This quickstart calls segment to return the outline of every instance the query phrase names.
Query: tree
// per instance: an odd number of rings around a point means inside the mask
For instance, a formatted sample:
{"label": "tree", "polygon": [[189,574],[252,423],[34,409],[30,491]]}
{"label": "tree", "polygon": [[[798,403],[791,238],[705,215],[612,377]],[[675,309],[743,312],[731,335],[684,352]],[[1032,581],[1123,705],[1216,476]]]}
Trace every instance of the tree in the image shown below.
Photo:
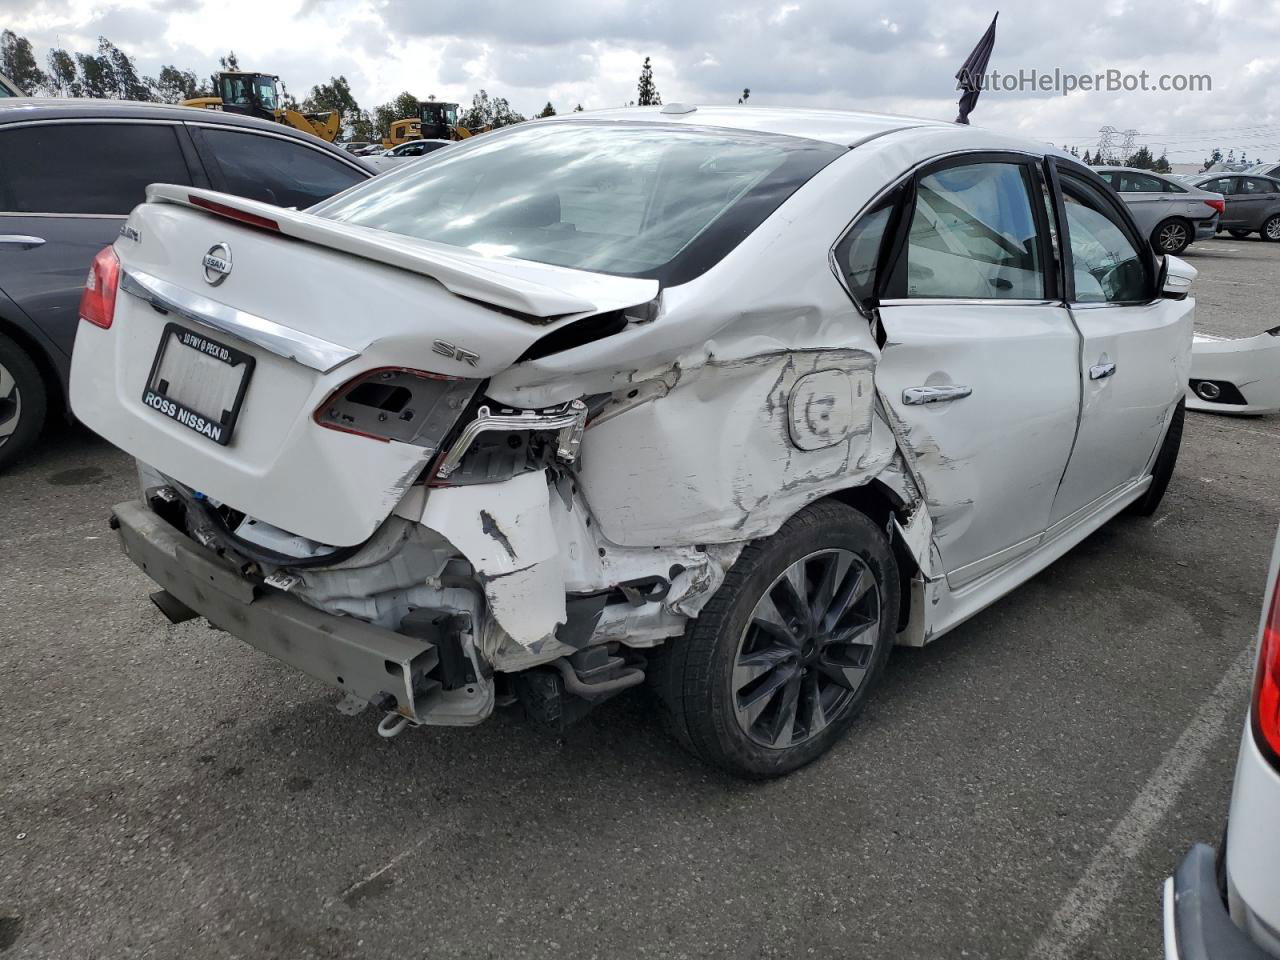
{"label": "tree", "polygon": [[537,115],[537,117],[542,118],[557,116],[556,111],[550,101],[548,101],[542,110]]}
{"label": "tree", "polygon": [[[344,130],[354,138],[353,129],[358,126],[363,130],[372,126],[367,113],[361,110],[344,75],[332,77],[328,83],[314,86],[300,108],[305,112],[336,112],[339,116]],[[415,99],[413,115],[417,115],[417,103]]]}
{"label": "tree", "polygon": [[187,100],[210,95],[207,90],[202,88],[196,74],[192,71],[184,71],[174,65],[163,65],[156,80],[149,81],[156,100],[166,103],[180,103]]}
{"label": "tree", "polygon": [[749,100],[750,92],[750,88],[744,88],[741,95],[738,100],[738,104],[745,104]]}
{"label": "tree", "polygon": [[1167,157],[1167,151],[1163,151],[1161,155],[1155,162],[1152,169],[1156,172],[1167,174],[1171,172],[1171,166]]}
{"label": "tree", "polygon": [[0,35],[0,71],[16,84],[21,91],[31,96],[47,86],[47,77],[37,64],[30,42],[27,38],[16,35],[13,31],[6,29]]}
{"label": "tree", "polygon": [[473,129],[488,127],[494,129],[524,121],[526,118],[513,110],[507,100],[501,97],[492,97],[482,88],[473,98],[471,107],[464,113],[460,120],[463,126]]}
{"label": "tree", "polygon": [[580,102],[575,108],[573,112],[584,112],[584,107]]}
{"label": "tree", "polygon": [[644,60],[639,78],[637,90],[638,90],[637,105],[643,106],[656,105],[661,105],[662,101],[659,93],[654,83],[650,57],[646,56]]}
{"label": "tree", "polygon": [[1215,147],[1212,152],[1211,156],[1205,160],[1201,172],[1210,170],[1214,165],[1222,161],[1222,154],[1220,149]]}
{"label": "tree", "polygon": [[[391,124],[397,120],[420,116],[420,101],[416,95],[405,90],[392,100],[374,108],[370,121],[371,131],[370,139],[381,139],[389,136]],[[428,99],[435,99],[434,94]]]}
{"label": "tree", "polygon": [[349,121],[348,132],[350,139],[360,141],[372,141],[375,137],[374,123],[368,111],[361,110]]}
{"label": "tree", "polygon": [[104,37],[98,37],[97,54],[77,54],[79,95],[93,98],[150,101],[154,99],[151,84],[144,80],[138,72],[131,58]]}
{"label": "tree", "polygon": [[1092,162],[1089,151],[1088,152],[1087,148],[1082,158],[1082,163],[1087,166],[1092,164]]}
{"label": "tree", "polygon": [[47,59],[48,72],[45,90],[51,95],[57,97],[79,97],[83,95],[78,78],[76,61],[72,54],[63,49],[55,48],[49,52]]}
{"label": "tree", "polygon": [[[222,71],[235,72],[240,70],[238,59],[234,51],[229,51],[227,55],[219,58],[219,66]],[[219,75],[216,72],[210,75],[210,85],[215,95],[220,95]]]}
{"label": "tree", "polygon": [[1150,170],[1154,169],[1154,159],[1148,147],[1144,145],[1126,159],[1125,165],[1137,169]]}

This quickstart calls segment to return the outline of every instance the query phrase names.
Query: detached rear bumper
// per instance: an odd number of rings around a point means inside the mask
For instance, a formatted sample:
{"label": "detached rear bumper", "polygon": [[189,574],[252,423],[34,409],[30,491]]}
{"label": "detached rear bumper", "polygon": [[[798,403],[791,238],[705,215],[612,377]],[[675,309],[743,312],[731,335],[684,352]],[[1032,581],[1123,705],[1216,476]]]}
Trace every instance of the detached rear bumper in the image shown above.
{"label": "detached rear bumper", "polygon": [[326,683],[416,723],[463,725],[478,723],[493,711],[493,683],[485,679],[451,691],[429,676],[441,659],[435,644],[351,618],[323,613],[280,591],[254,583],[211,552],[203,550],[138,500],[115,505],[113,516],[125,554],[157,584],[191,610],[250,645]]}
{"label": "detached rear bumper", "polygon": [[1222,899],[1216,878],[1214,849],[1204,844],[1197,844],[1191,848],[1178,867],[1173,877],[1166,880],[1164,892],[1164,960],[1275,960],[1234,924]]}

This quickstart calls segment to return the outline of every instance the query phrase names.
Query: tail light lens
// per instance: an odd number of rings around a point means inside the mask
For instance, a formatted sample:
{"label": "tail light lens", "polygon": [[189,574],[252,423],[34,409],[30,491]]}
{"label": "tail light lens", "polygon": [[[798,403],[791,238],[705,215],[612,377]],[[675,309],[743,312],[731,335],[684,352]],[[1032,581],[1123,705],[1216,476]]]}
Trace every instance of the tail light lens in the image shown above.
{"label": "tail light lens", "polygon": [[450,430],[470,401],[481,381],[460,379],[408,368],[379,368],[362,374],[342,385],[314,412],[313,419],[322,427],[387,442],[397,441],[435,449]]}
{"label": "tail light lens", "polygon": [[109,329],[113,323],[120,269],[119,260],[112,246],[108,246],[100,250],[91,263],[79,307],[80,318],[104,329]]}
{"label": "tail light lens", "polygon": [[1207,199],[1203,202],[1220,214],[1225,213],[1225,201],[1222,199]]}
{"label": "tail light lens", "polygon": [[1262,631],[1261,648],[1255,681],[1251,710],[1253,733],[1259,749],[1275,768],[1280,769],[1280,577],[1271,586],[1271,600]]}

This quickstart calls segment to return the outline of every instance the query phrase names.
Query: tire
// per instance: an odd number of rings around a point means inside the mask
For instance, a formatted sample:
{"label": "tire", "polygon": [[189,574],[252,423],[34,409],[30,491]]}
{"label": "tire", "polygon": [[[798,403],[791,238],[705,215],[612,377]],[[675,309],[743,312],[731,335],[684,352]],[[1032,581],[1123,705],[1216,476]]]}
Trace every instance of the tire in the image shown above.
{"label": "tire", "polygon": [[[886,536],[865,514],[834,501],[821,501],[799,512],[770,537],[748,545],[728,573],[723,584],[682,638],[670,642],[652,662],[651,675],[666,725],[684,747],[704,761],[745,779],[766,779],[787,774],[813,761],[836,743],[858,717],[881,674],[895,638],[899,605],[898,570]],[[790,596],[804,597],[803,609],[786,608]],[[798,594],[791,585],[798,579],[805,589]],[[792,623],[791,632],[780,621]]]}
{"label": "tire", "polygon": [[48,401],[46,387],[37,367],[25,350],[5,334],[0,334],[0,470],[5,469],[23,455],[39,434],[45,419]]}
{"label": "tire", "polygon": [[1152,482],[1142,497],[1127,508],[1127,512],[1134,515],[1148,517],[1154,514],[1160,504],[1173,473],[1181,443],[1185,417],[1185,400],[1180,399],[1174,410],[1171,421],[1152,468]]}
{"label": "tire", "polygon": [[1151,243],[1158,254],[1181,254],[1192,241],[1193,235],[1189,222],[1180,218],[1174,217],[1165,220],[1158,224],[1151,236]]}
{"label": "tire", "polygon": [[1267,218],[1262,225],[1260,232],[1262,239],[1269,242],[1275,242],[1280,241],[1280,213]]}
{"label": "tire", "polygon": [[1236,229],[1232,228],[1227,231],[1233,238],[1239,239],[1243,239],[1249,236],[1252,231],[1241,229]]}

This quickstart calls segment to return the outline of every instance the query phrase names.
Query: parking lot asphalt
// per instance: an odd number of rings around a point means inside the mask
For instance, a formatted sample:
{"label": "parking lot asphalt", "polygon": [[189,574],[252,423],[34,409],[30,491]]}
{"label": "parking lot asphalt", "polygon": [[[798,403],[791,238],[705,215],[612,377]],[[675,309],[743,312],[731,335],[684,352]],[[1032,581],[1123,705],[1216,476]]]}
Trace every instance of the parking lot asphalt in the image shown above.
{"label": "parking lot asphalt", "polygon": [[[1189,413],[1180,461],[1164,503],[1154,519],[1119,518],[1027,584],[927,649],[895,651],[883,686],[854,732],[825,759],[783,781],[752,785],[728,780],[693,761],[662,733],[638,692],[610,701],[559,742],[502,713],[475,730],[425,729],[382,741],[372,711],[353,719],[335,712],[336,694],[196,621],[170,626],[145,598],[153,585],[122,557],[105,521],[112,504],[136,495],[130,460],[78,427],[59,427],[26,462],[0,477],[0,772],[0,953],[17,958],[659,957],[1126,958],[1158,955],[1161,884],[1189,844],[1220,837],[1243,717],[1266,564],[1280,514],[1280,418],[1232,419]],[[1191,247],[1203,328],[1241,336],[1273,326],[1280,244],[1218,239]]]}

